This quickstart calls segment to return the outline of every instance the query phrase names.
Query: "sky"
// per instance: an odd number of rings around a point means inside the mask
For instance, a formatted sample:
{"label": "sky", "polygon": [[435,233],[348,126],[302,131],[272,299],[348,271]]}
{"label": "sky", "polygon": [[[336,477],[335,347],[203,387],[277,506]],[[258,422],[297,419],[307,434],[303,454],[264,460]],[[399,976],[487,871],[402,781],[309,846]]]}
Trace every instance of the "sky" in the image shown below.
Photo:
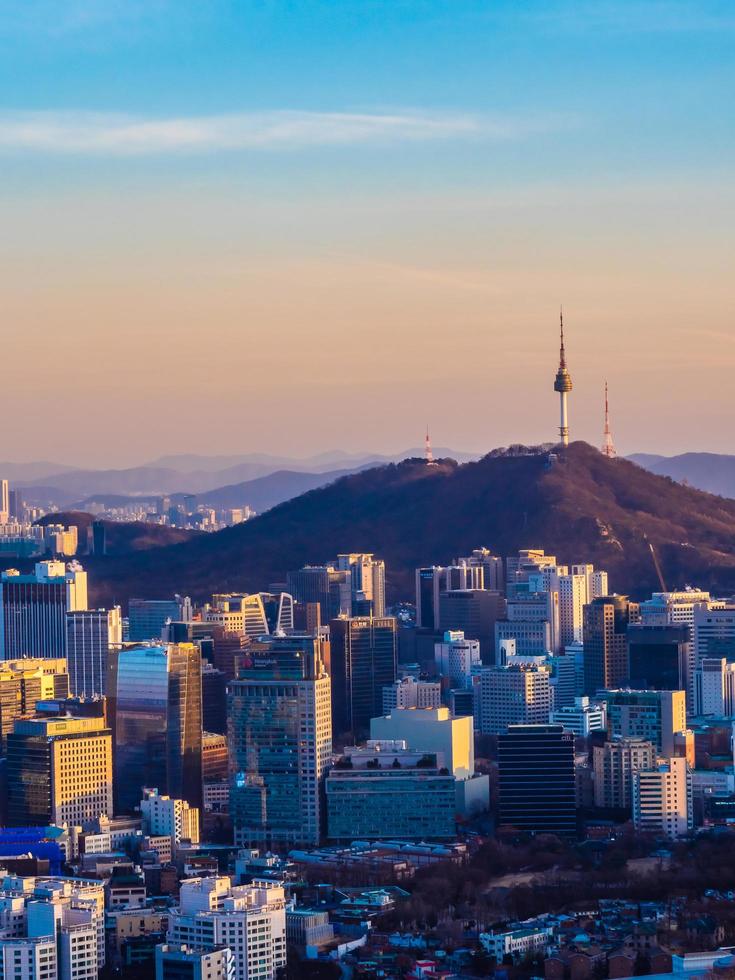
{"label": "sky", "polygon": [[733,451],[735,163],[735,9],[729,0],[523,0],[105,0],[0,0],[0,458],[123,467],[173,452],[228,453],[258,451],[303,455],[329,449],[391,452],[419,444],[428,423],[434,444],[472,451],[553,440],[558,423],[553,381],[558,359],[558,313],[563,303],[572,391],[570,406],[571,437],[601,443],[604,381],[609,383],[613,433],[620,452]]}

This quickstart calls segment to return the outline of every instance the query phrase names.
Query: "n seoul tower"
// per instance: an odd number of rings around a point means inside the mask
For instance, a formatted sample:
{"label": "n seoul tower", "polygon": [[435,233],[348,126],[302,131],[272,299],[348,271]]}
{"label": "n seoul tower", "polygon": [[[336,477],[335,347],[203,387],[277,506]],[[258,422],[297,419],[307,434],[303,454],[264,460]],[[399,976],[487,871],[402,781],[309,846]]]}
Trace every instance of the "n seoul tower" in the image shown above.
{"label": "n seoul tower", "polygon": [[564,339],[563,312],[560,308],[560,352],[559,365],[554,384],[554,390],[560,394],[560,412],[559,441],[562,446],[569,446],[568,410],[568,403],[567,396],[573,387],[571,378],[566,365]]}

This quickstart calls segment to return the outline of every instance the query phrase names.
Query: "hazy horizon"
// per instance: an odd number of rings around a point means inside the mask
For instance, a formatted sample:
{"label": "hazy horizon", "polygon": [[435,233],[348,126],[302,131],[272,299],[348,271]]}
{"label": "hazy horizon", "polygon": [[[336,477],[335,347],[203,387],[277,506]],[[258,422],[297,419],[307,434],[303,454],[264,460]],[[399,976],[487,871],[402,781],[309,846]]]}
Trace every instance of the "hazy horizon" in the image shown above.
{"label": "hazy horizon", "polygon": [[12,0],[3,6],[0,125],[0,287],[2,294],[1,457],[120,468],[173,453],[232,454],[249,451],[305,456],[335,445],[348,451],[395,452],[420,443],[428,421],[434,444],[482,453],[504,444],[553,442],[558,422],[553,380],[558,358],[558,308],[564,304],[571,392],[570,437],[601,444],[604,380],[609,382],[613,433],[619,452],[730,451],[735,422],[733,296],[735,190],[732,185],[735,14],[724,0],[633,0],[628,4],[559,0],[479,5],[468,0],[308,0],[287,4],[177,1]]}

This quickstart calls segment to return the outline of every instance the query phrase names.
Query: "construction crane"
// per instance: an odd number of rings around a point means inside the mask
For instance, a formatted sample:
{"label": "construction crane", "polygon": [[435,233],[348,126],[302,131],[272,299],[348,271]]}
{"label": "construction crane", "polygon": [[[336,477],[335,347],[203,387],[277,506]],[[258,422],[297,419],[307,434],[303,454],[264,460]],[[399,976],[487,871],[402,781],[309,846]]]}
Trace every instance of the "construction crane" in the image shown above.
{"label": "construction crane", "polygon": [[657,575],[662,592],[664,593],[668,592],[659,561],[656,552],[652,543],[648,538],[644,531],[644,538],[650,550]]}

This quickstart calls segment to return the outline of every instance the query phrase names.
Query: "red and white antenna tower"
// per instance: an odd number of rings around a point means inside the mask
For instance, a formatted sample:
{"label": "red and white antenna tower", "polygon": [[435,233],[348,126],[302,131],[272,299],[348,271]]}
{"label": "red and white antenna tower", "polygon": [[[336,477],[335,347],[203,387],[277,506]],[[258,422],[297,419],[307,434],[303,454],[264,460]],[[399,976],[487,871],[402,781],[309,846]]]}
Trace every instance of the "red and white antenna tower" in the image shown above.
{"label": "red and white antenna tower", "polygon": [[604,426],[603,443],[600,451],[608,458],[616,458],[616,451],[609,423],[608,385],[605,381],[605,405]]}

